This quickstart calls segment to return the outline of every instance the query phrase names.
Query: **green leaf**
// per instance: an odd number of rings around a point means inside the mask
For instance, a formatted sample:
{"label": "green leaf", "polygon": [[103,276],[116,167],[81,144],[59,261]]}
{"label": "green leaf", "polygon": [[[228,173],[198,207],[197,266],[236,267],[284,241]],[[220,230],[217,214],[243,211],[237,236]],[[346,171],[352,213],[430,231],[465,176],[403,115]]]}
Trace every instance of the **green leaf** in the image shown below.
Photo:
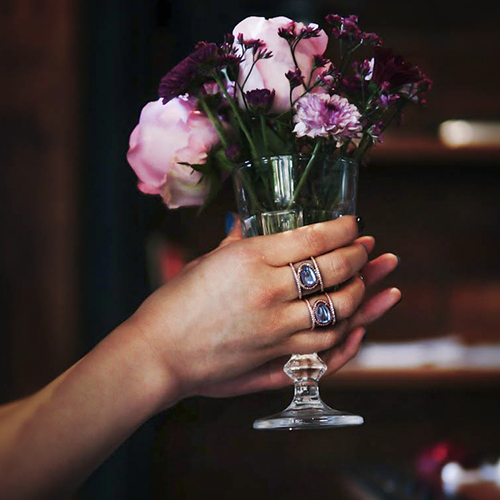
{"label": "green leaf", "polygon": [[213,171],[213,167],[210,160],[206,160],[208,161],[204,164],[192,164],[184,162],[178,162],[178,164],[190,167],[194,170],[203,174],[208,174]]}
{"label": "green leaf", "polygon": [[202,206],[198,210],[197,214],[200,215],[207,207],[217,196],[220,190],[221,186],[221,181],[219,175],[213,169],[210,173],[205,176],[208,179],[210,186],[209,192]]}

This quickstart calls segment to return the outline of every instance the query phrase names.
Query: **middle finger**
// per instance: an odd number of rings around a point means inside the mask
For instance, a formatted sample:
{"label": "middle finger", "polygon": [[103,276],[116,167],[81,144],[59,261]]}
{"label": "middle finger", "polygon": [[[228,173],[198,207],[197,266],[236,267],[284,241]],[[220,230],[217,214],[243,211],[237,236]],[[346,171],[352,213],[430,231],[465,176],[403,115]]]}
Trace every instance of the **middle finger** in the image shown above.
{"label": "middle finger", "polygon": [[[375,241],[373,237],[367,236],[357,240],[355,243],[335,250],[326,254],[316,257],[316,261],[322,278],[324,288],[327,289],[343,283],[347,281],[360,271],[367,262],[368,258],[368,254],[372,251]],[[276,269],[277,277],[277,281],[283,286],[284,300],[292,300],[298,298],[298,286],[296,282],[292,271],[289,266],[284,266]],[[303,290],[303,296],[308,294]]]}

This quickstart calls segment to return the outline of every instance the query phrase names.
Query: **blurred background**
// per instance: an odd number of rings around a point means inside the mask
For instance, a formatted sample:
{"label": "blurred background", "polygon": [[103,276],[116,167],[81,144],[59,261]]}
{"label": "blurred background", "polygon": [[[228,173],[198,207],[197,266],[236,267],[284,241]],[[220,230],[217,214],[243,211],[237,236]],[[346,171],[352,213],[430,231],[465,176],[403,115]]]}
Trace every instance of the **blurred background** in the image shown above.
{"label": "blurred background", "polygon": [[469,499],[499,499],[500,471],[486,468],[500,459],[500,269],[497,256],[500,243],[500,122],[498,5],[482,0],[471,3],[440,0],[370,2],[366,0],[317,0],[205,2],[198,0],[2,0],[0,7],[0,134],[2,157],[0,191],[0,264],[1,274],[0,403],[34,393],[77,360],[134,311],[144,298],[190,259],[213,248],[224,235],[225,213],[235,210],[231,185],[227,182],[218,201],[199,217],[195,209],[167,210],[156,197],[141,195],[125,158],[129,136],[145,103],[155,99],[159,79],[201,40],[219,42],[244,16],[283,16],[322,23],[326,13],[358,14],[362,29],[375,32],[435,81],[425,110],[409,110],[402,128],[394,127],[363,168],[359,188],[359,212],[366,221],[366,232],[377,237],[376,255],[389,251],[399,254],[402,264],[390,283],[402,288],[404,299],[393,312],[371,327],[359,358],[321,386],[325,402],[364,415],[366,424],[359,428],[291,433],[252,431],[253,419],[281,410],[290,401],[291,389],[218,401],[193,397],[146,423],[96,471],[74,497],[81,499],[193,499],[203,495],[223,499],[319,497],[340,499],[436,499],[444,496]]}

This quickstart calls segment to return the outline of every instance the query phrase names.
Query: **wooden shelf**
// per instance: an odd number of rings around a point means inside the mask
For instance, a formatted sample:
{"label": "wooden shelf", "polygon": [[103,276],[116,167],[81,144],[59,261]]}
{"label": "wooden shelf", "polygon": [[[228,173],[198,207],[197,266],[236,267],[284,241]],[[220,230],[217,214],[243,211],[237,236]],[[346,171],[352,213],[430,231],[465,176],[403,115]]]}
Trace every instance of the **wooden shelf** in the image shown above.
{"label": "wooden shelf", "polygon": [[377,164],[382,163],[392,164],[396,163],[413,164],[417,164],[426,163],[433,166],[437,163],[448,163],[469,161],[472,160],[477,163],[500,162],[500,146],[480,147],[463,147],[451,148],[446,146],[436,137],[421,135],[417,135],[411,136],[404,134],[400,136],[394,135],[386,138],[383,144],[377,145],[370,153],[370,162]]}
{"label": "wooden shelf", "polygon": [[451,368],[425,367],[405,369],[390,369],[378,368],[370,369],[353,366],[347,366],[332,377],[325,379],[322,383],[334,387],[363,389],[384,388],[392,389],[403,388],[442,388],[460,390],[466,388],[476,389],[480,390],[500,387],[500,367],[483,369],[473,368]]}

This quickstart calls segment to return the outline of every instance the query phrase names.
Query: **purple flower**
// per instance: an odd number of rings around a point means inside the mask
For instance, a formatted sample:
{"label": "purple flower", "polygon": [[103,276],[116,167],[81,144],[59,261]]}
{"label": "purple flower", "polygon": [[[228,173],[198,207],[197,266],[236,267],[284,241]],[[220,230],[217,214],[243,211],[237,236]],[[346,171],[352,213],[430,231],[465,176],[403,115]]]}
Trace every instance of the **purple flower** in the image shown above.
{"label": "purple flower", "polygon": [[159,97],[163,99],[163,104],[180,95],[187,93],[194,84],[202,82],[206,77],[207,68],[216,64],[218,57],[218,49],[217,44],[201,42],[196,45],[195,51],[177,65],[168,73],[162,78],[159,88]]}
{"label": "purple flower", "polygon": [[326,16],[326,20],[332,27],[332,33],[335,38],[346,40],[353,44],[363,44],[376,47],[380,45],[382,41],[380,37],[374,33],[364,33],[358,26],[358,17],[354,15],[349,16],[345,18],[341,16],[331,14]]}
{"label": "purple flower", "polygon": [[318,68],[323,67],[332,62],[327,58],[322,55],[314,55],[314,60],[313,58],[314,63],[313,66],[314,68]]}
{"label": "purple flower", "polygon": [[383,47],[377,47],[374,52],[375,60],[373,74],[373,81],[381,86],[385,85],[391,90],[399,88],[403,86],[417,84],[425,80],[428,80],[418,67],[406,61],[400,56],[393,53],[389,48]]}
{"label": "purple flower", "polygon": [[257,113],[264,114],[268,113],[272,107],[275,95],[275,90],[270,91],[269,89],[255,89],[245,93],[245,99],[251,110]]}
{"label": "purple flower", "polygon": [[348,100],[338,95],[329,96],[328,94],[307,94],[298,100],[294,107],[295,110],[294,121],[296,125],[293,131],[297,137],[306,137],[314,138],[319,137],[332,138],[339,145],[350,139],[360,139],[362,128],[360,121],[361,116],[356,106],[350,104]]}
{"label": "purple flower", "polygon": [[286,73],[285,75],[287,79],[288,79],[290,83],[290,87],[292,90],[304,84],[304,78],[300,69],[296,68],[295,70],[291,70]]}
{"label": "purple flower", "polygon": [[239,33],[237,38],[238,42],[243,48],[247,50],[249,49],[253,49],[256,51],[261,48],[265,47],[265,44],[262,40],[258,39],[245,39],[243,33]]}
{"label": "purple flower", "polygon": [[295,39],[297,35],[296,34],[296,24],[293,20],[287,25],[279,28],[278,31],[278,35],[282,38],[286,40],[287,42],[292,43]]}

